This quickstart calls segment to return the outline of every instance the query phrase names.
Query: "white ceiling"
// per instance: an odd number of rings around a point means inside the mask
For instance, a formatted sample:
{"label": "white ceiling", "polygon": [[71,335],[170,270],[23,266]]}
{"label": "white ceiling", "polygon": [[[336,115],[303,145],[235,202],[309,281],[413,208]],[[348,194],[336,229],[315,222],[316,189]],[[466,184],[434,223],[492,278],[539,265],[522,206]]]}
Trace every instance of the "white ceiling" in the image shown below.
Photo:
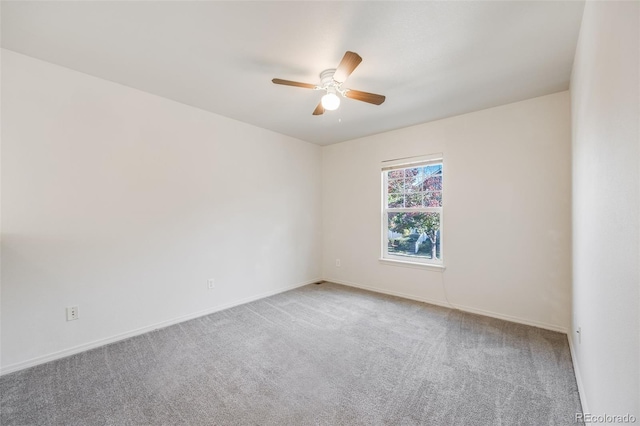
{"label": "white ceiling", "polygon": [[[60,2],[2,1],[2,47],[271,130],[322,145],[329,144],[542,95],[567,89],[584,5],[583,1],[437,2],[294,2],[152,1]],[[343,86],[388,96],[381,107],[344,98],[339,110],[312,117],[322,92],[271,84],[273,77],[317,84],[319,71],[336,67],[347,49],[359,53],[364,60]]]}

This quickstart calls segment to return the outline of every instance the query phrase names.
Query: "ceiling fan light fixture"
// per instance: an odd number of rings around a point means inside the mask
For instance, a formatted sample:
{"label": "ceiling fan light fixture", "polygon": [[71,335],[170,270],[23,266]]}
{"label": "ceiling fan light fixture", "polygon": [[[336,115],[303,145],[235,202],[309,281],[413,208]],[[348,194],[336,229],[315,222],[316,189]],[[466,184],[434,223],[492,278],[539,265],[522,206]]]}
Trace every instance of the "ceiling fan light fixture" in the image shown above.
{"label": "ceiling fan light fixture", "polygon": [[329,92],[322,97],[321,102],[324,109],[330,111],[335,110],[339,107],[340,103],[340,99],[335,93]]}
{"label": "ceiling fan light fixture", "polygon": [[376,105],[382,104],[385,100],[385,96],[341,87],[345,81],[360,63],[363,59],[355,52],[347,51],[342,60],[336,69],[326,69],[320,73],[321,84],[317,85],[276,78],[272,79],[273,84],[285,85],[322,91],[323,89],[326,93],[316,107],[312,115],[317,116],[322,115],[326,111],[336,110],[340,105],[341,101],[339,96]]}

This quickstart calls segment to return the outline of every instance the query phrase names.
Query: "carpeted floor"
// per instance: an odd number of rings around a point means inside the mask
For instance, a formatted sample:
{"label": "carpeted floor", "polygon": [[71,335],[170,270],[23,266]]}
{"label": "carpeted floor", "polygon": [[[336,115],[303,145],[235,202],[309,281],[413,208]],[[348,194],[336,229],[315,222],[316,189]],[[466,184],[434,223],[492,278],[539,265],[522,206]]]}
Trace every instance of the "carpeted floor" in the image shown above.
{"label": "carpeted floor", "polygon": [[328,283],[304,287],[16,373],[0,377],[0,423],[4,425],[435,425],[575,425],[575,415],[581,408],[566,335]]}

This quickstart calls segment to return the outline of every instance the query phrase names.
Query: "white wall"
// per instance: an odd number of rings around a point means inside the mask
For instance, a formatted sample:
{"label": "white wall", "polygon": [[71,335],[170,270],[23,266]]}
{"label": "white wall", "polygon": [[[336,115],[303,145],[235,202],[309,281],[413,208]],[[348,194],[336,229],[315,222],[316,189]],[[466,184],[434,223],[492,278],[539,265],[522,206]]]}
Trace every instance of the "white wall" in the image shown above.
{"label": "white wall", "polygon": [[[2,249],[1,216],[1,207],[2,201],[1,190],[2,186],[1,181],[2,173],[1,169],[2,145],[2,106],[0,101],[0,322],[1,318],[2,309],[1,308],[2,304],[1,302],[2,296],[1,287],[2,289],[1,279],[2,273],[1,275],[2,262],[1,253]],[[0,49],[0,100],[2,97],[2,83],[1,85],[2,77],[2,52]],[[2,332],[1,321],[0,324],[0,373],[1,371],[1,364],[2,342]],[[1,19],[1,15],[2,7],[0,4],[0,21]],[[0,37],[0,44],[1,42],[1,35]]]}
{"label": "white wall", "polygon": [[[594,415],[632,413],[640,420],[640,320],[639,316],[640,256],[640,159],[639,109],[640,95],[639,53],[640,2],[587,2],[574,64],[571,87],[573,138],[573,324],[571,336],[576,358],[576,368],[585,409]],[[574,332],[581,327],[581,340]]]}
{"label": "white wall", "polygon": [[[181,318],[185,318],[315,280],[320,278],[321,151],[320,147],[106,81],[4,50],[2,64],[2,310],[2,365],[4,373]],[[69,323],[65,319],[65,306],[79,305],[80,319]],[[208,290],[206,280],[216,278],[216,290]]]}
{"label": "white wall", "polygon": [[[570,181],[570,104],[568,91],[325,147],[323,151],[323,275],[325,279],[446,305],[445,286],[449,302],[462,309],[558,330],[569,329],[571,268]],[[444,219],[443,240],[446,271],[442,273],[380,264],[381,195],[380,165],[383,160],[439,153],[444,153]],[[341,259],[341,267],[335,267],[335,258]]]}

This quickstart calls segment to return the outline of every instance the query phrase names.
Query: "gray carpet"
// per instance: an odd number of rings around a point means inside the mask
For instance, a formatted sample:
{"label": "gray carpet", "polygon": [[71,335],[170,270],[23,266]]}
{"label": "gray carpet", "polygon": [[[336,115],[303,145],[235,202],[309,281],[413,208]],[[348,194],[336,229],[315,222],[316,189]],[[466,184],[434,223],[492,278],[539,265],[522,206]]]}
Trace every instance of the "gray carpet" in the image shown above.
{"label": "gray carpet", "polygon": [[566,335],[328,283],[304,287],[16,373],[0,377],[1,425],[439,425],[575,425],[575,413],[581,411]]}

